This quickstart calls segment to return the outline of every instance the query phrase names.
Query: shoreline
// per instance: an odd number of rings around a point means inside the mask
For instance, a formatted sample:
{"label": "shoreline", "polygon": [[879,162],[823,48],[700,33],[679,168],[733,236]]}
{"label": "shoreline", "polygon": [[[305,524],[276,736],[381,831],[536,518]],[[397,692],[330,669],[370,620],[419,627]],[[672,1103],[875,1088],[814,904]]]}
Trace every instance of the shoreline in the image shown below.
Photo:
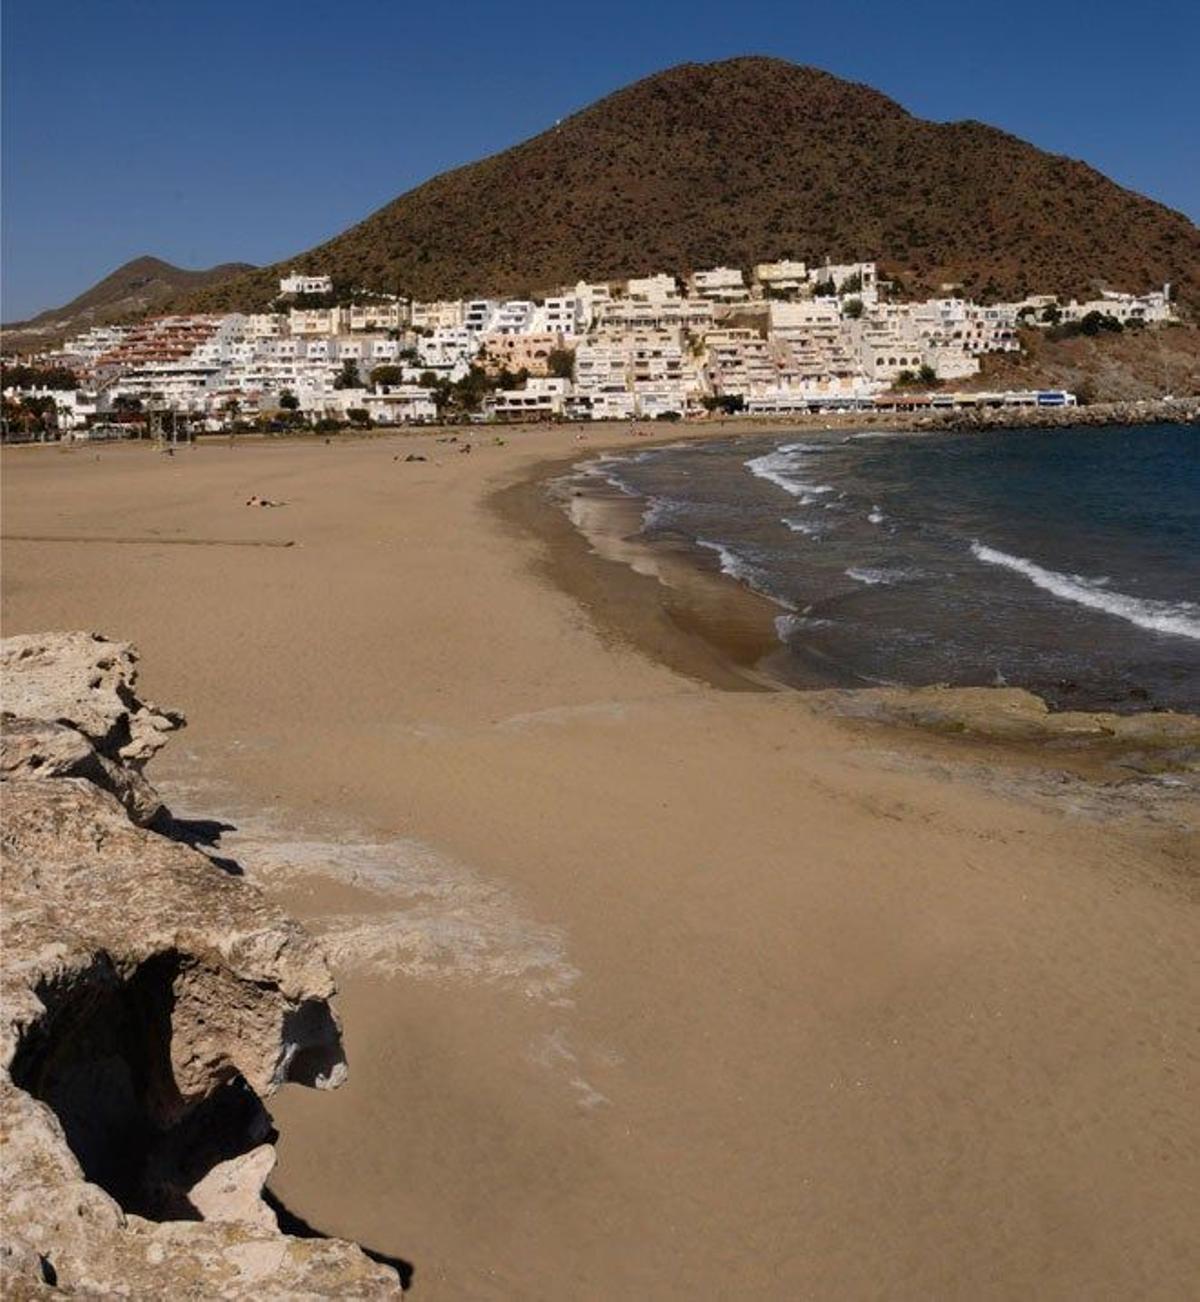
{"label": "shoreline", "polygon": [[689,546],[639,539],[644,501],[606,489],[601,476],[588,477],[587,470],[627,449],[593,448],[585,455],[539,462],[524,478],[490,493],[487,504],[510,529],[534,535],[542,546],[534,568],[540,577],[579,602],[605,638],[625,642],[654,661],[721,690],[796,692],[809,707],[849,720],[871,720],[894,731],[968,737],[1035,762],[1067,761],[1089,777],[1105,780],[1128,768],[1131,755],[1147,772],[1193,772],[1200,762],[1200,714],[1163,709],[1121,712],[1056,705],[1032,687],[977,684],[923,686],[869,684],[831,663],[826,674],[789,660],[786,673],[772,664],[787,654],[774,628],[785,608],[734,577],[712,569]]}

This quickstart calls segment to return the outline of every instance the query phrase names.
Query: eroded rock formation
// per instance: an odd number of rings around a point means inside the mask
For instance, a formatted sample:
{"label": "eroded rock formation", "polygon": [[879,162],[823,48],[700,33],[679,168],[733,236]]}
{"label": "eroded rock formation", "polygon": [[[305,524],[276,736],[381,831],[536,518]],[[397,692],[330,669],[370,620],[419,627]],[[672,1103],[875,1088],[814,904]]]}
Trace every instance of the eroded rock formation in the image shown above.
{"label": "eroded rock formation", "polygon": [[0,979],[0,1124],[3,1128],[0,1275],[6,1297],[37,1296],[46,1291],[140,1297],[385,1297],[400,1293],[399,1276],[349,1242],[282,1235],[261,1192],[274,1163],[272,1124],[262,1101],[287,1080],[325,1089],[339,1085],[346,1072],[329,968],[311,940],[252,887],[194,850],[145,826],[165,819],[162,805],[141,768],[183,719],[139,700],[134,691],[136,657],[131,648],[84,633],[7,639],[0,650],[5,705],[0,761],[3,784],[3,970]]}

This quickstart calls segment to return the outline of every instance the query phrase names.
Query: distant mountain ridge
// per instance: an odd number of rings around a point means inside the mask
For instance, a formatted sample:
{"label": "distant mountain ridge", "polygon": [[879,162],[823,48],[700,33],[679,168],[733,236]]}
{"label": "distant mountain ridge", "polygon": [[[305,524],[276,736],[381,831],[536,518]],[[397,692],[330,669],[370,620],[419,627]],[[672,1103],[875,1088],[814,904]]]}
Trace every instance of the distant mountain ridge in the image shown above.
{"label": "distant mountain ridge", "polygon": [[1082,162],[1057,156],[977,121],[938,124],[918,119],[877,90],[778,59],[747,56],[718,63],[680,65],[622,89],[511,149],[436,177],[401,196],[337,237],[287,261],[228,279],[175,302],[197,309],[259,309],[275,294],[278,277],[290,267],[327,274],[349,285],[425,298],[525,294],[584,279],[615,279],[652,270],[687,271],[721,263],[744,266],[784,255],[809,261],[875,259],[911,294],[960,283],[970,295],[1016,297],[1030,291],[1092,296],[1100,287],[1143,290],[1172,280],[1182,300],[1200,304],[1200,230],[1184,215],[1119,186]]}
{"label": "distant mountain ridge", "polygon": [[[92,326],[130,317],[184,294],[218,284],[240,274],[253,271],[253,263],[228,263],[202,270],[188,270],[151,256],[142,256],[126,263],[62,307],[49,309],[28,320],[4,325],[5,335],[35,338],[57,336],[80,331]],[[13,342],[6,337],[6,346]]]}

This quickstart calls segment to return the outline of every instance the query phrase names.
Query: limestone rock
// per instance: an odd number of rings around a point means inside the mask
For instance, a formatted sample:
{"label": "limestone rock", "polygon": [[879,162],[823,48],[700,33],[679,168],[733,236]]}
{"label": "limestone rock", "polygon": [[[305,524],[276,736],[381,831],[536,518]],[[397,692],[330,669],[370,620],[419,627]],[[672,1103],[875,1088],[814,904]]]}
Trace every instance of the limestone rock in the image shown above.
{"label": "limestone rock", "polygon": [[135,656],[130,648],[82,634],[11,639],[0,648],[8,705],[3,731],[4,818],[0,841],[3,965],[0,969],[0,1126],[4,1182],[0,1210],[0,1267],[5,1298],[42,1297],[56,1289],[77,1295],[216,1298],[389,1297],[401,1291],[398,1276],[345,1241],[285,1237],[261,1194],[274,1160],[273,1130],[262,1102],[286,1081],[327,1089],[340,1083],[346,1072],[329,968],[311,939],[248,884],[189,847],[132,822],[158,803],[140,768],[179,720],[138,700],[132,690]]}
{"label": "limestone rock", "polygon": [[189,1200],[205,1221],[242,1223],[269,1230],[276,1228],[275,1216],[262,1198],[263,1189],[275,1165],[276,1155],[273,1145],[264,1143],[249,1152],[214,1166],[189,1192]]}
{"label": "limestone rock", "polygon": [[0,751],[0,776],[11,779],[81,776],[116,795],[136,822],[149,825],[161,812],[161,801],[142,773],[143,766],[166,742],[168,734],[183,725],[183,717],[139,699],[135,693],[137,655],[129,645],[84,632],[14,637],[0,643],[0,679],[3,683],[4,718]]}
{"label": "limestone rock", "polygon": [[1097,757],[1107,752],[1126,767],[1197,772],[1200,768],[1200,717],[1161,711],[1122,715],[1105,712],[1052,711],[1040,697],[1022,688],[929,686],[913,688],[834,689],[803,694],[805,707],[817,712],[885,724],[903,724],[945,734],[961,734],[1004,741],[1046,743],[1062,746],[1083,742],[1093,747]]}

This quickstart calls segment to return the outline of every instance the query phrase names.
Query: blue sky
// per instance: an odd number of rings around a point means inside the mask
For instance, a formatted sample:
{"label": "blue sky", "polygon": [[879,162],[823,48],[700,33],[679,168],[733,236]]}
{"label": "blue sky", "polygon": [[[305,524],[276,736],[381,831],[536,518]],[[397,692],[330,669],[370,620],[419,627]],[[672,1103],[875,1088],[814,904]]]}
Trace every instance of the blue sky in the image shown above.
{"label": "blue sky", "polygon": [[322,241],[433,174],[511,145],[622,85],[673,64],[753,53],[780,56],[874,85],[923,118],[986,120],[1048,149],[1084,159],[1120,182],[1200,219],[1200,100],[1194,65],[1200,45],[1200,0],[1040,0],[909,0],[898,3],[749,0],[654,0],[503,6],[492,3],[419,4],[390,0],[5,0],[2,19],[3,147],[2,318],[10,321],[67,300],[128,259],[148,252],[189,268],[233,260],[268,263]]}

